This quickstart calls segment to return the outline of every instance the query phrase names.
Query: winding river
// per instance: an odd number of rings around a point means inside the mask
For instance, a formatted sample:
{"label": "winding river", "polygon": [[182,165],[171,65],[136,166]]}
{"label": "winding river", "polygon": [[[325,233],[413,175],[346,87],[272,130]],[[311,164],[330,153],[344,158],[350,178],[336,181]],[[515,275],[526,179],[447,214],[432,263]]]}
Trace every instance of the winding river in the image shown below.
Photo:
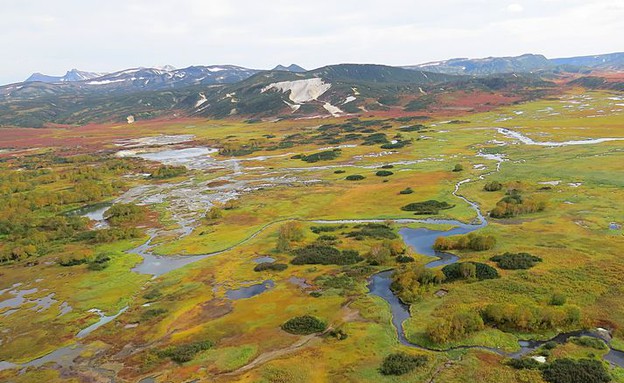
{"label": "winding river", "polygon": [[[588,336],[604,340],[610,351],[604,356],[605,360],[617,366],[624,367],[624,351],[617,350],[611,347],[608,341],[595,332],[584,330],[560,334],[551,339],[540,341],[531,340],[518,342],[519,351],[507,353],[500,349],[481,346],[460,346],[439,350],[424,347],[408,341],[402,324],[411,317],[409,306],[402,302],[394,293],[391,288],[393,270],[386,270],[372,276],[368,286],[370,294],[380,297],[389,304],[392,315],[392,324],[396,330],[398,339],[401,344],[410,347],[436,352],[445,352],[463,349],[479,349],[489,351],[510,358],[520,358],[536,350],[547,342],[553,341],[559,344],[565,343],[572,336]],[[479,223],[473,224],[466,224],[459,221],[449,220],[437,220],[429,219],[426,223],[435,224],[454,225],[452,229],[446,231],[423,228],[414,229],[410,228],[402,228],[399,232],[404,242],[418,253],[429,257],[436,258],[425,265],[426,268],[434,268],[458,262],[459,257],[453,254],[434,250],[433,246],[436,238],[466,234],[487,226],[487,221],[477,204],[458,194],[459,187],[472,180],[464,180],[457,183],[453,194],[466,202],[475,210]],[[500,170],[500,161],[498,165],[496,171]],[[478,178],[483,179],[486,175]]]}

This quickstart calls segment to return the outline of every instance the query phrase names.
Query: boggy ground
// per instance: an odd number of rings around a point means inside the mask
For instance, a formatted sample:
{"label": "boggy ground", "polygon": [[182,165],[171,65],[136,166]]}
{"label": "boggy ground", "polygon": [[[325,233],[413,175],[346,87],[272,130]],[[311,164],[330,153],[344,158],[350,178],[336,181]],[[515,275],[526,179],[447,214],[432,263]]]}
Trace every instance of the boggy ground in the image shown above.
{"label": "boggy ground", "polygon": [[[0,360],[21,364],[62,347],[81,344],[80,357],[64,362],[55,361],[37,368],[1,370],[0,378],[16,382],[43,379],[61,381],[112,380],[134,382],[149,376],[158,381],[324,382],[331,381],[542,382],[539,371],[513,369],[505,365],[501,356],[480,349],[437,353],[399,346],[385,301],[367,294],[367,277],[376,271],[399,266],[391,258],[378,266],[294,265],[281,272],[253,272],[256,257],[268,255],[281,263],[289,263],[293,255],[275,250],[280,226],[289,219],[301,221],[305,237],[291,244],[296,248],[316,240],[313,220],[420,218],[399,209],[408,203],[436,199],[456,206],[437,215],[470,223],[476,215],[469,205],[452,194],[457,182],[467,179],[458,192],[489,212],[511,187],[548,202],[545,210],[508,219],[489,219],[489,225],[478,232],[496,236],[496,248],[482,252],[458,251],[460,258],[492,264],[489,257],[506,252],[530,252],[544,260],[527,271],[499,270],[501,278],[487,281],[443,283],[449,293],[440,299],[427,290],[411,308],[412,317],[404,325],[408,339],[417,344],[438,348],[460,345],[480,345],[514,351],[518,339],[549,338],[556,330],[533,334],[506,332],[491,328],[445,345],[432,344],[424,332],[428,325],[461,310],[481,308],[491,303],[545,304],[555,291],[565,294],[568,303],[581,307],[583,326],[608,328],[615,337],[612,346],[623,346],[624,302],[621,298],[624,267],[620,254],[624,246],[622,232],[624,196],[622,170],[624,141],[554,147],[525,144],[498,131],[505,127],[539,142],[624,137],[624,102],[619,94],[573,91],[558,98],[505,107],[490,112],[422,122],[390,120],[372,123],[355,132],[367,136],[380,131],[391,140],[414,140],[402,149],[382,149],[379,144],[363,146],[361,137],[332,143],[318,139],[320,125],[346,123],[341,119],[249,123],[230,121],[160,121],[127,126],[100,126],[46,130],[26,138],[19,134],[3,136],[4,175],[18,170],[11,155],[40,155],[50,151],[67,155],[95,153],[102,158],[114,158],[127,139],[158,135],[193,135],[193,141],[167,145],[165,149],[242,147],[256,142],[258,150],[229,157],[216,153],[191,159],[189,172],[171,179],[155,180],[138,175],[158,166],[156,162],[125,158],[138,163],[125,174],[103,174],[102,180],[123,179],[125,185],[101,200],[143,203],[152,213],[140,226],[156,230],[152,251],[165,256],[203,254],[229,249],[157,277],[135,273],[131,269],[142,261],[139,255],[126,252],[144,242],[147,237],[101,244],[78,242],[55,246],[48,254],[0,265],[0,305],[15,296],[10,292],[36,288],[22,307],[0,309]],[[294,316],[313,314],[349,335],[344,341],[330,336],[294,336],[280,330],[280,325]],[[377,371],[384,356],[396,351],[428,355],[427,365],[399,378],[383,376]],[[157,354],[166,347],[209,339],[215,346],[195,355],[191,361],[179,364]],[[108,267],[97,272],[85,265],[62,267],[57,262],[69,253],[90,256],[103,252],[112,256]],[[351,223],[334,232],[340,249],[353,249],[365,254],[382,239],[356,240],[341,234],[356,230]],[[556,348],[549,357],[600,358],[602,351],[567,343]],[[74,335],[100,318],[88,310],[96,308],[110,315],[128,306],[127,311],[81,340]],[[248,299],[230,300],[226,292],[269,280],[274,284],[265,291]],[[338,158],[308,163],[291,156],[325,151],[341,147]],[[209,219],[204,216],[216,200],[222,202],[235,201],[219,218]],[[72,187],[68,180],[36,186],[52,193]],[[484,192],[483,185],[493,179],[505,185],[500,192]],[[35,301],[53,294],[55,302],[42,310]],[[624,370],[609,367],[615,381],[624,381]],[[379,177],[374,174],[390,163],[393,176]],[[162,151],[162,146],[132,148],[133,151]],[[344,180],[351,173],[367,177],[359,182]],[[421,123],[426,127],[410,132],[400,128]],[[50,164],[52,171],[64,172],[68,165]],[[415,254],[416,262],[424,264],[430,259]],[[451,172],[456,163],[464,165],[462,172]],[[63,302],[73,309],[62,315]],[[310,296],[310,291],[321,291],[321,297]],[[409,186],[413,194],[398,194]],[[67,211],[81,204],[62,206]],[[308,286],[290,278],[303,278]],[[404,224],[393,224],[394,232]]]}

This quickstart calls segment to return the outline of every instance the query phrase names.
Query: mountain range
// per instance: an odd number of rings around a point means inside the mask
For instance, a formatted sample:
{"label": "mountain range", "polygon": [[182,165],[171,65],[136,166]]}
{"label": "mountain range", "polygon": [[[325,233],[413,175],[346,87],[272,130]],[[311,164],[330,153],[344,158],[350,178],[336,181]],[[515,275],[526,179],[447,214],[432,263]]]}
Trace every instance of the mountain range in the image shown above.
{"label": "mountain range", "polygon": [[550,80],[564,72],[577,73],[572,85],[623,90],[624,83],[604,80],[595,74],[601,71],[624,69],[624,53],[555,59],[550,60],[541,55],[530,54],[514,57],[495,57],[480,59],[456,59],[403,67],[368,64],[347,64],[331,65],[308,71],[295,64],[287,66],[279,65],[267,71],[228,65],[194,66],[177,70],[170,66],[158,68],[135,68],[104,74],[72,70],[62,77],[34,74],[24,82],[0,87],[0,126],[40,127],[49,124],[78,124],[125,121],[131,114],[136,121],[167,115],[221,118],[235,115],[250,118],[295,118],[324,115],[340,116],[361,114],[371,110],[381,111],[420,112],[437,103],[442,94],[454,92],[483,92],[515,97],[519,100],[530,98],[555,86]]}
{"label": "mountain range", "polygon": [[496,73],[505,73],[528,72],[556,70],[611,69],[617,70],[624,69],[624,53],[613,53],[600,55],[564,58],[548,59],[544,55],[529,54],[513,57],[492,57],[477,59],[458,58],[409,66],[404,68],[450,74],[464,75],[488,75]]}

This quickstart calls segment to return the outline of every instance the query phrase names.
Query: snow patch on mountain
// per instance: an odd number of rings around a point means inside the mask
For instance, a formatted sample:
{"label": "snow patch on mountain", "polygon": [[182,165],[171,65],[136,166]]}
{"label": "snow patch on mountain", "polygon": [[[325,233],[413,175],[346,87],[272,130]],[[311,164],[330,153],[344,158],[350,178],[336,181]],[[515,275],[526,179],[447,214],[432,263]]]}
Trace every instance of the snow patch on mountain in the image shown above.
{"label": "snow patch on mountain", "polygon": [[207,99],[204,93],[199,93],[200,99],[196,102],[195,107],[196,108],[197,108],[206,102],[207,102]]}
{"label": "snow patch on mountain", "polygon": [[349,97],[346,97],[345,101],[342,103],[343,105],[356,100],[356,97],[352,96],[347,96]]}
{"label": "snow patch on mountain", "polygon": [[323,106],[332,116],[337,117],[343,114],[345,113],[339,108],[333,105],[328,102],[326,102]]}
{"label": "snow patch on mountain", "polygon": [[289,99],[298,104],[316,100],[331,88],[331,83],[326,83],[320,78],[312,78],[310,79],[278,82],[270,84],[261,90],[262,93],[273,89],[285,93],[290,91]]}

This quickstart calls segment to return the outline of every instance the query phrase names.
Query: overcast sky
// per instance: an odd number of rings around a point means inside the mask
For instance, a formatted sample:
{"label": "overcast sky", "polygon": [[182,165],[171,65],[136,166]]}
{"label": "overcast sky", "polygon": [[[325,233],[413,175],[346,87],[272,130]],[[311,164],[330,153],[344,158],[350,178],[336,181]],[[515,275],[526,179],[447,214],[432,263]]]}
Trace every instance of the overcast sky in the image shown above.
{"label": "overcast sky", "polygon": [[624,51],[624,0],[380,0],[315,0],[311,1],[283,0],[107,0],[1,0],[0,11],[0,83],[22,81],[33,72],[61,75],[71,68],[105,72],[140,66],[157,66],[169,64],[179,68],[193,65],[234,64],[252,68],[267,69],[279,64],[296,63],[310,69],[333,63],[376,63],[392,65],[406,65],[457,57],[479,57],[517,55],[525,53],[540,53],[552,58]]}

